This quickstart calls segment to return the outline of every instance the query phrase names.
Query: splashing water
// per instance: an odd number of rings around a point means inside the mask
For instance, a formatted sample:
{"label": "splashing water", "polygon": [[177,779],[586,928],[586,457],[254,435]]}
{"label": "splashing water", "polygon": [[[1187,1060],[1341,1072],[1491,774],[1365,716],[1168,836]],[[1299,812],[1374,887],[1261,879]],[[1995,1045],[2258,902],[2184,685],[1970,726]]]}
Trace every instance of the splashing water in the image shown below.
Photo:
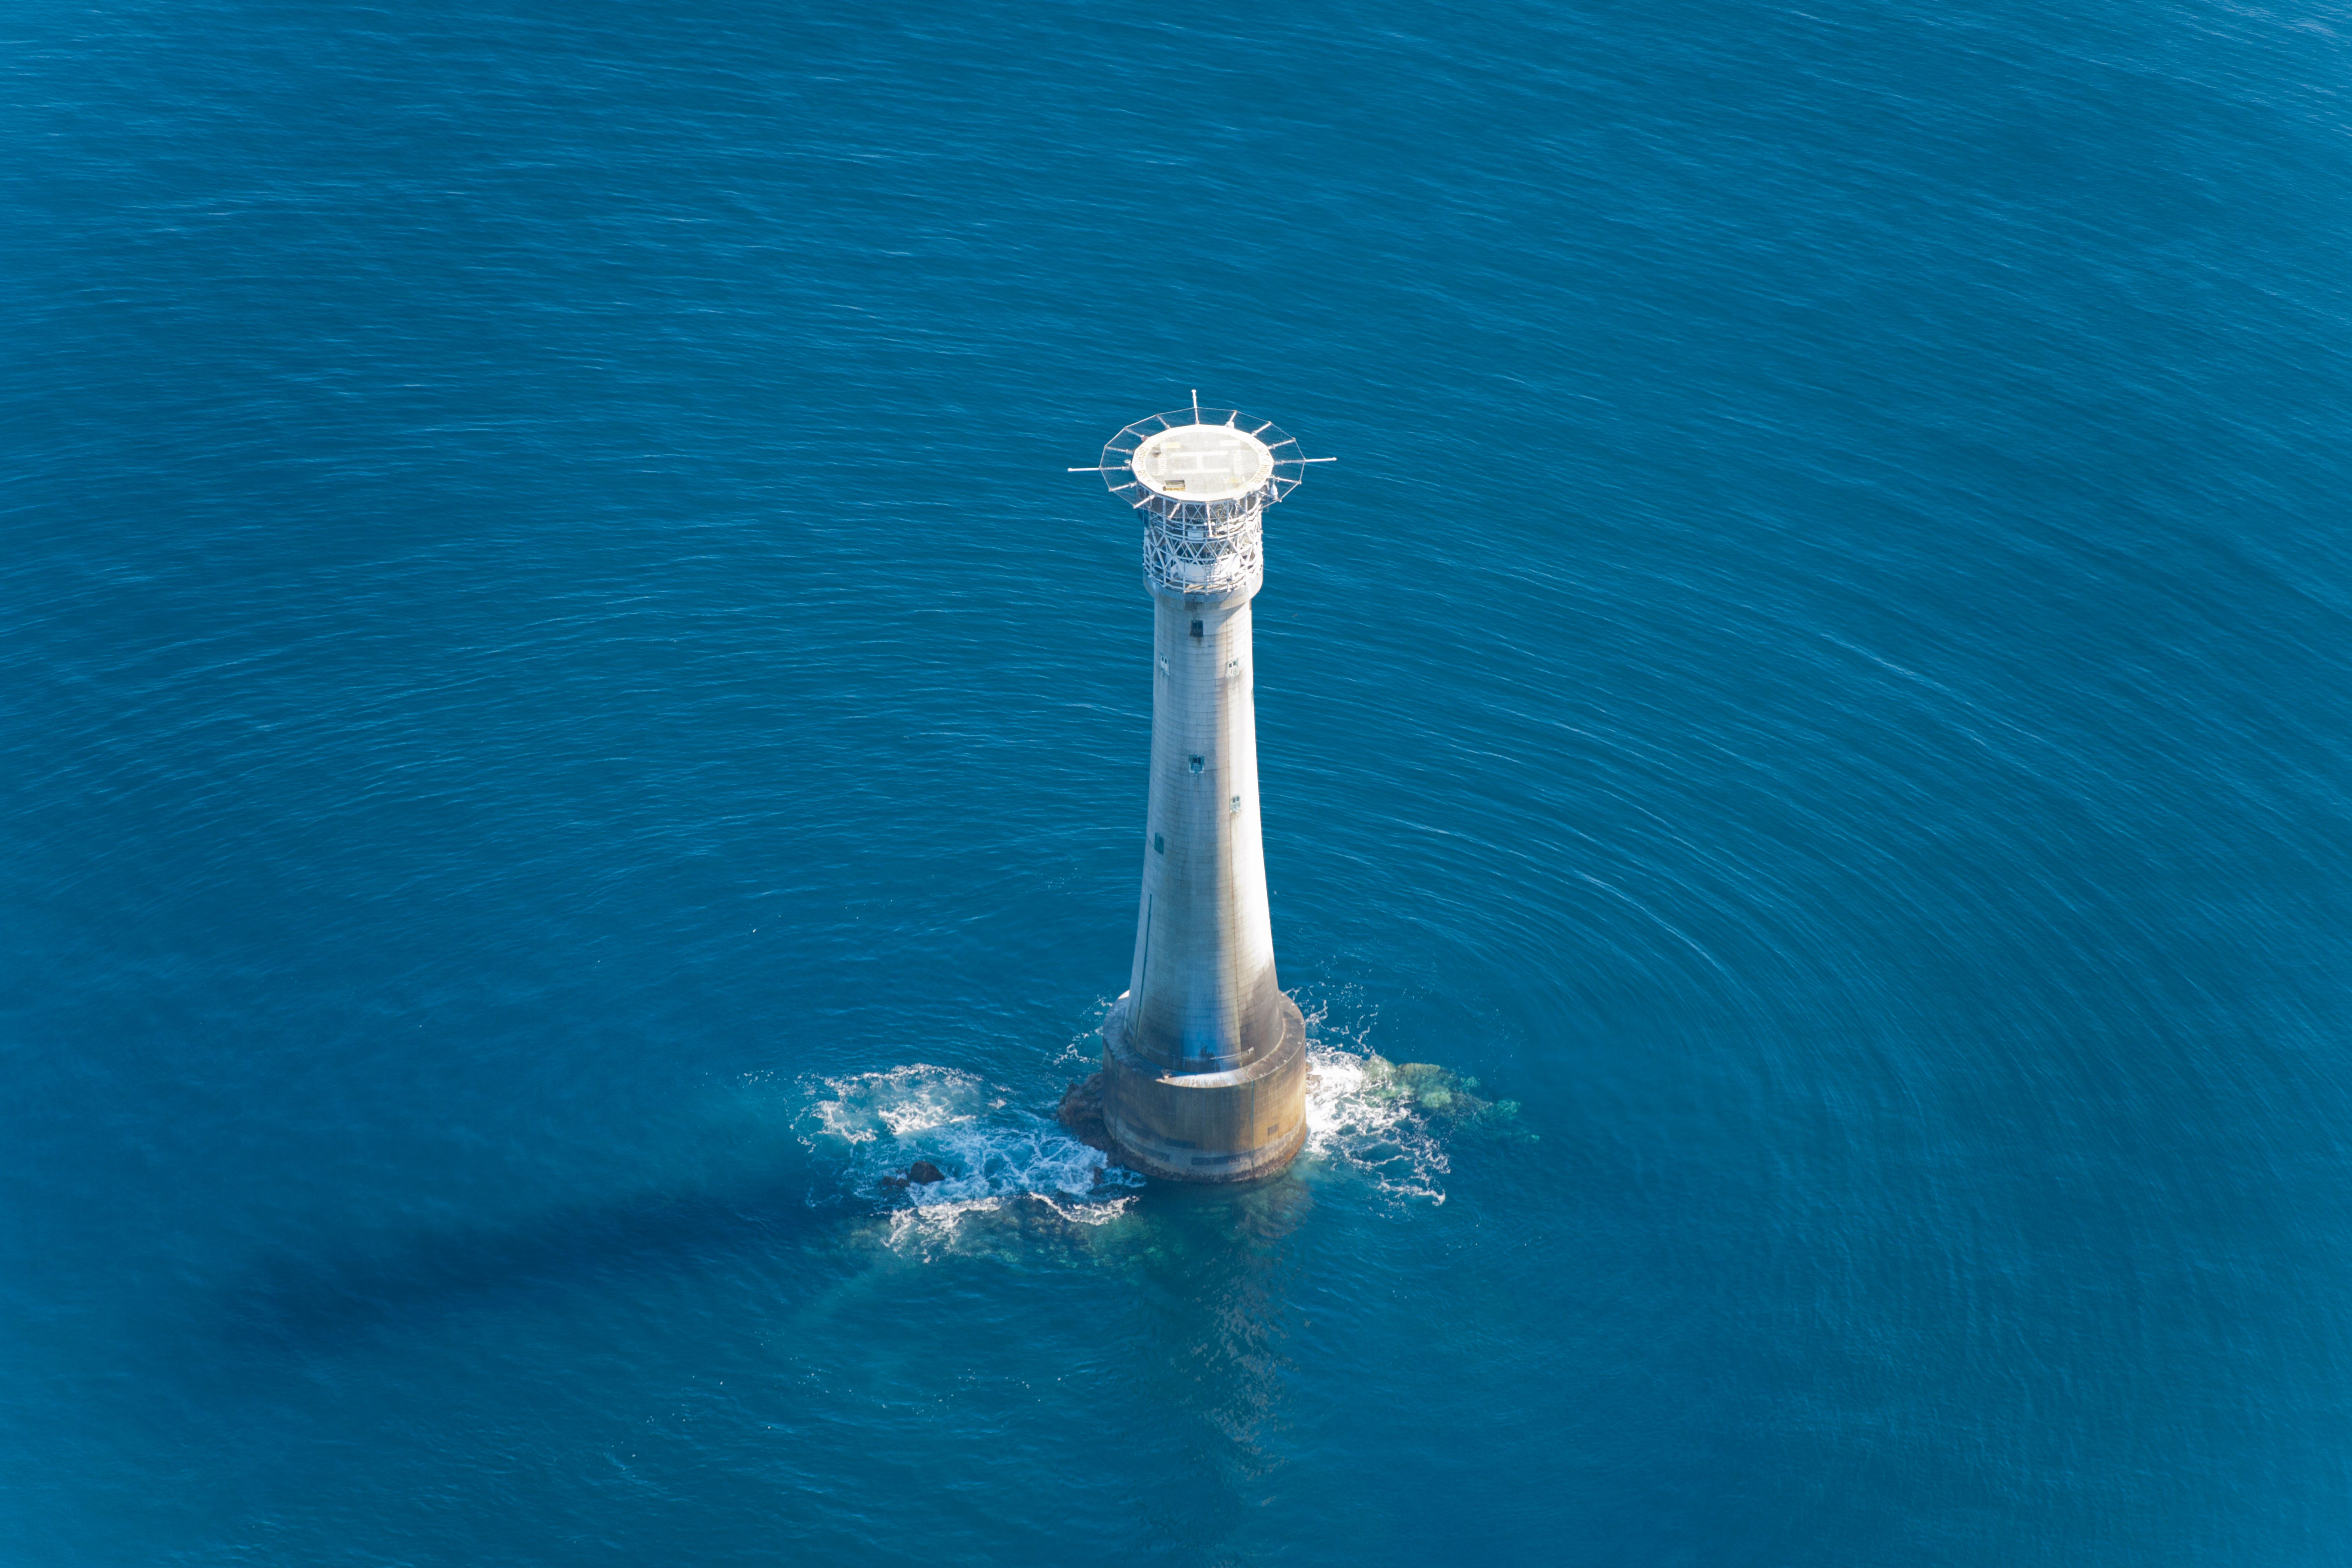
{"label": "splashing water", "polygon": [[1446,1152],[1426,1118],[1417,1111],[1411,1098],[1393,1094],[1379,1068],[1386,1066],[1378,1056],[1360,1056],[1332,1047],[1311,1043],[1308,1049],[1307,1140],[1304,1152],[1369,1177],[1381,1193],[1398,1201],[1423,1199],[1441,1205],[1446,1196],[1437,1179],[1451,1170]]}
{"label": "splashing water", "polygon": [[[976,1215],[1048,1213],[1071,1226],[1104,1226],[1131,1209],[1144,1179],[1073,1137],[1052,1117],[1016,1103],[1013,1092],[961,1069],[918,1063],[883,1070],[808,1081],[797,1126],[803,1144],[834,1167],[839,1194],[872,1204],[888,1217],[888,1244],[898,1250],[928,1254]],[[1473,1124],[1512,1137],[1532,1137],[1508,1126],[1517,1105],[1478,1098],[1476,1082],[1428,1064],[1391,1063],[1369,1046],[1374,1014],[1338,1024],[1327,1001],[1308,1013],[1306,1160],[1361,1177],[1393,1205],[1446,1201],[1441,1178],[1451,1172],[1447,1138]],[[906,1180],[910,1165],[920,1159],[939,1166],[944,1179],[919,1185]]]}
{"label": "splashing water", "polygon": [[[917,1064],[875,1072],[816,1080],[806,1087],[811,1100],[800,1120],[802,1142],[819,1158],[835,1162],[845,1192],[888,1209],[890,1246],[919,1251],[951,1237],[967,1216],[1002,1213],[1013,1204],[1034,1204],[1072,1224],[1099,1226],[1125,1213],[1143,1180],[1074,1138],[1048,1118],[1013,1104],[1010,1092],[958,1069]],[[905,1173],[919,1159],[939,1166],[944,1180],[908,1184]]]}
{"label": "splashing water", "polygon": [[1334,1023],[1328,1001],[1305,1016],[1308,1029],[1307,1118],[1309,1131],[1304,1153],[1369,1178],[1379,1192],[1398,1205],[1418,1199],[1442,1205],[1445,1195],[1438,1179],[1451,1170],[1445,1149],[1426,1117],[1420,1113],[1412,1096],[1396,1093],[1388,1064],[1365,1043],[1374,1018],[1369,1016],[1349,1027]]}
{"label": "splashing water", "polygon": [[1518,1125],[1517,1101],[1487,1100],[1477,1093],[1478,1081],[1430,1063],[1392,1063],[1368,1044],[1377,1014],[1367,1013],[1349,1025],[1333,1021],[1331,1004],[1324,1001],[1306,1015],[1309,1033],[1307,1154],[1370,1178],[1376,1189],[1398,1205],[1418,1199],[1442,1205],[1446,1195],[1439,1179],[1450,1172],[1449,1141],[1466,1132],[1503,1142],[1535,1142],[1536,1135]]}

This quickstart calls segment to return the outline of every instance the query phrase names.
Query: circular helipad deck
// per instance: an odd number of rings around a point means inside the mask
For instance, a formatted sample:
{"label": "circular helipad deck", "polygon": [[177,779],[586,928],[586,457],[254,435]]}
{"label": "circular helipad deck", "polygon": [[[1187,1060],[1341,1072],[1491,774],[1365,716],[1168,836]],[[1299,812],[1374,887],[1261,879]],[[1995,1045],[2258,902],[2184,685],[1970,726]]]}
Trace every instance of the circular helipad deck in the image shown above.
{"label": "circular helipad deck", "polygon": [[1243,497],[1266,484],[1274,472],[1275,459],[1270,447],[1249,433],[1229,425],[1195,424],[1172,427],[1146,438],[1134,451],[1130,465],[1135,477],[1153,493],[1181,501],[1215,501]]}

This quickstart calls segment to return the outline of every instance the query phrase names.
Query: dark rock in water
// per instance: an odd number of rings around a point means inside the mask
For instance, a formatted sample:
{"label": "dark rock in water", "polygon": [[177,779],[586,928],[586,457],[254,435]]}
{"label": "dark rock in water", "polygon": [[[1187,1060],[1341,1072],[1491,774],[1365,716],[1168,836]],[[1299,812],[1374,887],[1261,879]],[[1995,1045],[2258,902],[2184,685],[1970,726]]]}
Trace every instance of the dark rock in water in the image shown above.
{"label": "dark rock in water", "polygon": [[910,1166],[908,1174],[908,1180],[916,1184],[929,1184],[944,1180],[944,1173],[935,1164],[928,1161],[919,1160]]}
{"label": "dark rock in water", "polygon": [[910,1184],[908,1177],[902,1175],[893,1175],[881,1178],[878,1184],[882,1188],[891,1190],[904,1189]]}
{"label": "dark rock in water", "polygon": [[1057,1110],[1057,1118],[1079,1141],[1096,1149],[1109,1152],[1111,1147],[1102,1111],[1104,1075],[1099,1070],[1084,1080],[1070,1082]]}

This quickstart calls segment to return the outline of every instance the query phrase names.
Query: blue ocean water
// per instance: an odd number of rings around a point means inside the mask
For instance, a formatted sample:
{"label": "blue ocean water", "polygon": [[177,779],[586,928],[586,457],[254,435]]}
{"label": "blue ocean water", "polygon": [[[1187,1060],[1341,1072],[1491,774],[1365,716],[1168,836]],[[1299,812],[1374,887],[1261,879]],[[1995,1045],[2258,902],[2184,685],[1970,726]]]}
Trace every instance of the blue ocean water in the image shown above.
{"label": "blue ocean water", "polygon": [[[2338,1563],[2352,1552],[2352,16],[2337,5],[1386,4],[1160,15],[1059,4],[952,5],[27,4],[0,20],[0,1557],[12,1563]],[[1151,692],[1136,526],[1072,463],[1197,386],[1339,458],[1270,517],[1256,693],[1276,947],[1317,1032],[1317,1142],[1285,1179],[1239,1193],[1103,1184],[1049,1115],[1129,962]],[[1475,1118],[1399,1095],[1384,1062],[1475,1079]],[[951,1175],[918,1202],[878,1183],[919,1154]]]}

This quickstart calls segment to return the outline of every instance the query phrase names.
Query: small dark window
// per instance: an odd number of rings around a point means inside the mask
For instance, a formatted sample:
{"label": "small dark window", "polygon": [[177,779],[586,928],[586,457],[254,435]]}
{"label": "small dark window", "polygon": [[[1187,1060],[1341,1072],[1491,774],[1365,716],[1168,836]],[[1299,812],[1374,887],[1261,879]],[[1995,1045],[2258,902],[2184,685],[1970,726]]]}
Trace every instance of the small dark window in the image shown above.
{"label": "small dark window", "polygon": [[1198,619],[1191,620],[1190,628],[1190,635],[1195,638],[1202,638],[1203,635],[1203,622]]}
{"label": "small dark window", "polygon": [[1164,838],[1162,835],[1157,833],[1153,834],[1153,847],[1156,853],[1164,853]]}
{"label": "small dark window", "polygon": [[1191,755],[1188,760],[1190,771],[1195,774],[1202,773],[1204,765],[1204,758],[1201,755]]}

